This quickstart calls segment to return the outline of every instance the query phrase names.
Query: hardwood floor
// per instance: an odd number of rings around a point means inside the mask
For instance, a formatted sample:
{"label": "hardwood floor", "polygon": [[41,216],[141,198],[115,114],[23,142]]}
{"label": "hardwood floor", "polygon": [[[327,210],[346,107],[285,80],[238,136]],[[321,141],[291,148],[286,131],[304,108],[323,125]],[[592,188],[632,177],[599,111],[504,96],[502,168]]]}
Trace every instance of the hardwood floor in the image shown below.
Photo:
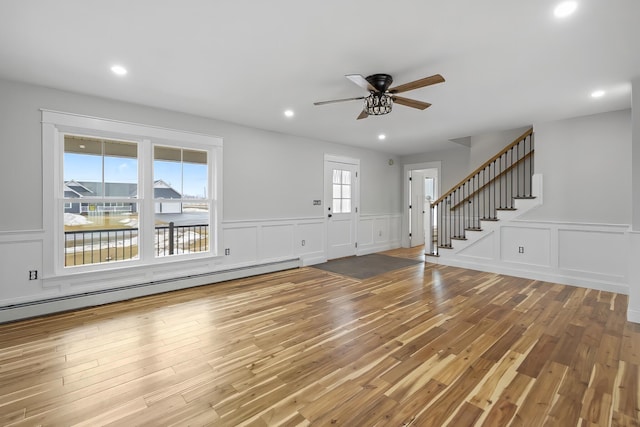
{"label": "hardwood floor", "polygon": [[[121,426],[149,425],[278,426],[312,425],[375,426],[639,426],[640,326],[626,322],[627,296],[443,266],[419,264],[362,281],[311,268],[303,268],[8,324],[0,325],[0,425]],[[419,258],[416,250],[394,250],[385,254]]]}

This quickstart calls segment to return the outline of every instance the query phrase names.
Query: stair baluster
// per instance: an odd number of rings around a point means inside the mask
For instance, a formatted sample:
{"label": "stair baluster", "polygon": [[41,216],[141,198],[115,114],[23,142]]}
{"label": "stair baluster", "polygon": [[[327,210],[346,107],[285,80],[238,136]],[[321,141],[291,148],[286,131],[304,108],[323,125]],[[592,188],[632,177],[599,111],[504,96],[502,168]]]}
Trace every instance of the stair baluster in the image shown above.
{"label": "stair baluster", "polygon": [[432,220],[430,224],[430,236],[433,249],[429,255],[438,256],[440,248],[452,248],[452,239],[466,239],[466,231],[481,231],[481,220],[497,220],[497,210],[513,210],[515,198],[532,198],[533,189],[532,185],[534,144],[533,143],[533,129],[531,128],[482,165],[433,203],[430,207]]}

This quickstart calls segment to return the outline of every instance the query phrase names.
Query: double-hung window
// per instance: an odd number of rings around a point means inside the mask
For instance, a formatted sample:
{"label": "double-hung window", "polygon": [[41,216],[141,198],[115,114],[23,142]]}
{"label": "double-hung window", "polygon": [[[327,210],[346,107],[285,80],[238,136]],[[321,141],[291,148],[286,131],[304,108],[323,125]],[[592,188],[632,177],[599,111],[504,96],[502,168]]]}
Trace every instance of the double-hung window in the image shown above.
{"label": "double-hung window", "polygon": [[62,161],[63,179],[63,237],[64,266],[69,267],[139,259],[140,252],[138,245],[141,235],[139,231],[140,208],[138,194],[139,177],[138,170],[138,142],[93,137],[69,133],[65,133],[60,136],[63,140],[64,152]]}
{"label": "double-hung window", "polygon": [[167,261],[205,258],[217,255],[221,204],[221,184],[222,140],[212,136],[43,110],[44,200],[43,220],[46,238],[54,249],[45,255],[45,270],[53,271],[53,276],[76,272],[149,265]]}

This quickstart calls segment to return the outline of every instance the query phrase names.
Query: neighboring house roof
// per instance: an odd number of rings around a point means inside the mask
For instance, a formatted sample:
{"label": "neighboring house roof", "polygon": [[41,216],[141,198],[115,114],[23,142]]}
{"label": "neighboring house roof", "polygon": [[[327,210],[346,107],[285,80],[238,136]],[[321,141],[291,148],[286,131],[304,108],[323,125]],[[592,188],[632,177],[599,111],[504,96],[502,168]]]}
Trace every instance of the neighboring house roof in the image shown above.
{"label": "neighboring house roof", "polygon": [[65,189],[64,193],[64,197],[67,198],[81,198],[81,196],[77,193],[74,191]]}
{"label": "neighboring house roof", "polygon": [[[80,198],[96,196],[101,192],[99,188],[101,182],[83,181],[80,182],[73,180],[65,182],[64,197],[73,198]],[[111,197],[132,198],[137,197],[137,184],[127,183],[114,183],[106,182],[105,187],[107,195]],[[154,183],[154,198],[171,199],[178,199],[182,197],[180,193],[163,180],[156,180]]]}
{"label": "neighboring house roof", "polygon": [[181,198],[181,196],[178,192],[173,189],[169,188],[170,189],[164,188],[154,188],[154,197],[156,198],[171,199],[176,199]]}
{"label": "neighboring house roof", "polygon": [[182,198],[181,194],[174,189],[168,184],[162,180],[156,180],[154,183],[154,198],[173,199]]}
{"label": "neighboring house roof", "polygon": [[[70,180],[65,183],[65,193],[68,189],[72,191],[78,195],[78,197],[87,197],[91,196],[96,193],[90,189],[86,186],[74,180]],[[68,197],[74,197],[73,195]]]}
{"label": "neighboring house roof", "polygon": [[64,197],[67,198],[78,198],[82,197],[79,193],[65,184],[64,189]]}

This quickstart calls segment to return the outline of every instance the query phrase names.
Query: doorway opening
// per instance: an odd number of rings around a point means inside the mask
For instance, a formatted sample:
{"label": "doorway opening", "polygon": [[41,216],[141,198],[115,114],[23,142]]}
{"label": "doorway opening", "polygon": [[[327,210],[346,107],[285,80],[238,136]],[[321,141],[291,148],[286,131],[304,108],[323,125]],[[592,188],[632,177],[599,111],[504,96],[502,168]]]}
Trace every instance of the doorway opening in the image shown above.
{"label": "doorway opening", "polygon": [[404,186],[405,206],[403,218],[403,230],[402,247],[414,247],[424,245],[426,249],[432,237],[430,233],[432,223],[436,220],[430,216],[430,206],[438,197],[440,193],[440,162],[428,162],[419,164],[405,165],[405,175]]}

